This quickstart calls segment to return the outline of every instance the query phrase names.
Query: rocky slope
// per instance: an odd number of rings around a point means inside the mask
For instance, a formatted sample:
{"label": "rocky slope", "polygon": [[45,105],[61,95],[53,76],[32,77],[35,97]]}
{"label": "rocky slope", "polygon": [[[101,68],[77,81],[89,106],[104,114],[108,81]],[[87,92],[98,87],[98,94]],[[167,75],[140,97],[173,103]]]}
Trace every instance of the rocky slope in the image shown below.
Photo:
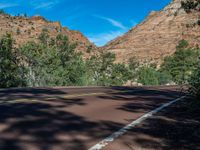
{"label": "rocky slope", "polygon": [[28,41],[36,41],[38,38],[43,29],[47,29],[49,33],[50,37],[54,37],[59,33],[69,36],[68,37],[71,42],[76,42],[78,43],[77,50],[83,52],[83,54],[88,55],[86,51],[87,51],[88,48],[95,48],[95,46],[84,36],[79,32],[77,31],[73,31],[62,27],[59,22],[51,22],[46,20],[42,17],[38,16],[34,16],[30,18],[24,17],[15,17],[5,14],[0,14],[0,36],[7,33],[13,34],[12,35],[16,42],[16,45],[18,45]]}
{"label": "rocky slope", "polygon": [[[126,62],[129,58],[133,57],[137,58],[141,62],[157,62],[157,63],[161,62],[164,57],[171,55],[175,52],[175,49],[178,42],[183,39],[187,40],[191,46],[200,46],[200,4],[196,6],[196,8],[187,7],[187,5],[183,7],[183,0],[174,0],[162,10],[158,12],[152,11],[145,20],[122,36],[117,38],[110,42],[105,46],[101,48],[103,50],[113,52],[117,55],[117,62]],[[200,0],[190,0],[190,2],[195,3],[200,3]]]}

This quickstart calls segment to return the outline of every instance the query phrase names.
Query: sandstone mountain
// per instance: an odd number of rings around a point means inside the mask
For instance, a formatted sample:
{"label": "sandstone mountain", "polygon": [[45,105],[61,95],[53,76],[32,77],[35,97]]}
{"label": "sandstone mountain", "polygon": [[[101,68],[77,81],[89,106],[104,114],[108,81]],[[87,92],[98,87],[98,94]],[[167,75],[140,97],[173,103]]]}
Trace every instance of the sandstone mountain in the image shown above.
{"label": "sandstone mountain", "polygon": [[21,16],[15,17],[5,14],[0,14],[0,36],[5,34],[8,33],[12,34],[12,36],[15,40],[17,45],[21,44],[28,41],[36,41],[38,38],[43,29],[47,29],[49,33],[50,37],[54,37],[58,34],[60,33],[67,36],[71,42],[77,42],[78,45],[76,49],[84,54],[84,56],[88,55],[86,51],[87,51],[88,48],[95,48],[95,46],[84,36],[79,32],[77,31],[70,30],[66,28],[61,26],[59,22],[51,22],[46,20],[42,17],[38,16],[34,16],[30,18]]}
{"label": "sandstone mountain", "polygon": [[145,20],[130,30],[122,36],[117,38],[110,42],[108,44],[101,48],[101,50],[113,52],[115,53],[117,58],[117,62],[126,62],[129,58],[134,57],[141,62],[154,62],[160,63],[164,57],[171,55],[175,52],[176,46],[179,41],[183,39],[187,40],[192,47],[196,46],[200,46],[200,0],[186,0],[188,1],[181,0],[174,0],[162,10],[158,12],[155,11],[151,12]]}

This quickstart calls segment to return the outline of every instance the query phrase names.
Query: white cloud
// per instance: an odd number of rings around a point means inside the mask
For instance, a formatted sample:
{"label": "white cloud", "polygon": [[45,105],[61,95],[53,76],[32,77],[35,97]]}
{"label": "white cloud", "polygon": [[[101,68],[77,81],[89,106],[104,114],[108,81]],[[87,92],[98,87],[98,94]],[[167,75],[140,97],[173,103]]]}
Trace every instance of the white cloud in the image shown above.
{"label": "white cloud", "polygon": [[103,33],[96,35],[90,35],[88,36],[90,41],[94,43],[98,46],[102,46],[106,44],[108,42],[119,36],[123,35],[124,31],[111,31],[107,33]]}
{"label": "white cloud", "polygon": [[123,30],[127,29],[127,27],[125,26],[120,22],[111,18],[101,16],[95,15],[94,14],[95,17],[105,20],[114,26],[119,28]]}
{"label": "white cloud", "polygon": [[[124,25],[120,22],[111,18],[101,16],[97,15],[93,15],[94,17],[99,18],[108,22],[114,26],[115,27],[119,28],[119,30],[115,31],[111,31],[107,32],[94,35],[90,35],[88,36],[90,41],[94,43],[98,46],[102,46],[106,44],[108,42],[114,39],[119,36],[123,35],[126,31],[127,32],[130,27],[128,27]],[[136,21],[132,20],[130,20],[131,27],[137,25],[138,23]]]}
{"label": "white cloud", "polygon": [[3,9],[17,6],[17,4],[7,3],[0,3],[0,9]]}
{"label": "white cloud", "polygon": [[49,9],[55,6],[59,1],[57,0],[50,0],[46,2],[40,0],[36,0],[32,2],[31,1],[31,5],[35,8],[33,9]]}
{"label": "white cloud", "polygon": [[36,9],[45,8],[49,8],[53,7],[54,3],[55,2],[49,2],[45,3],[42,3],[39,5],[34,8]]}

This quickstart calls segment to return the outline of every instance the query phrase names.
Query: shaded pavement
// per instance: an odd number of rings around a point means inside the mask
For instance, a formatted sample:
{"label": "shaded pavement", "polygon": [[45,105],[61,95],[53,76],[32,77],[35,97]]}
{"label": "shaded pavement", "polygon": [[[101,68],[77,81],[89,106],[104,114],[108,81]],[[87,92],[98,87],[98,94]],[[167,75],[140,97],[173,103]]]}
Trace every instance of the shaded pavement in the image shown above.
{"label": "shaded pavement", "polygon": [[[100,88],[96,88],[28,88],[4,90],[0,90],[0,149],[5,150],[85,150],[89,148],[106,137],[139,117],[164,103],[165,103],[179,97],[179,93],[176,87],[120,87]],[[103,93],[105,94],[81,96],[70,98],[63,98],[68,95],[88,93]],[[30,101],[33,99],[38,101]],[[47,100],[47,97],[52,99]]]}

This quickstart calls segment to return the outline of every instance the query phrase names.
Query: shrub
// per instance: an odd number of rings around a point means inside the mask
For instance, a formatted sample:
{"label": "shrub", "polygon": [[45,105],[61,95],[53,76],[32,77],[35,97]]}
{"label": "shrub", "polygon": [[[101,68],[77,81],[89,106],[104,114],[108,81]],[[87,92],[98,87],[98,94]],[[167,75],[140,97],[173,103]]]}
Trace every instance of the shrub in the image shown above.
{"label": "shrub", "polygon": [[19,35],[21,34],[21,32],[19,28],[17,28],[16,34]]}
{"label": "shrub", "polygon": [[87,53],[91,53],[93,47],[94,46],[91,45],[87,46],[87,50],[86,51]]}
{"label": "shrub", "polygon": [[6,14],[4,10],[0,9],[0,14]]}
{"label": "shrub", "polygon": [[25,85],[24,80],[24,72],[23,67],[20,67],[19,62],[17,58],[18,57],[16,54],[17,50],[13,48],[13,40],[11,36],[12,35],[7,34],[0,39],[0,86],[1,88],[16,87]]}
{"label": "shrub", "polygon": [[198,24],[200,27],[200,18],[197,22],[197,26]]}
{"label": "shrub", "polygon": [[[27,78],[27,82],[29,86],[62,86],[79,85],[83,85],[85,81],[84,82],[85,68],[85,64],[82,59],[80,54],[75,52],[74,50],[76,46],[73,44],[69,43],[69,41],[67,37],[62,35],[59,35],[55,38],[51,40],[55,41],[50,43],[44,42],[40,43],[30,42],[25,44],[20,47],[20,51],[24,59],[27,63],[27,71],[28,69]],[[47,36],[45,36],[45,41],[50,41],[47,34]]]}
{"label": "shrub", "polygon": [[187,84],[190,77],[195,68],[196,68],[199,55],[199,54],[198,50],[187,48],[188,44],[186,41],[183,40],[178,44],[177,49],[174,55],[165,58],[164,62],[161,67],[161,70],[169,73],[172,77],[172,79],[175,83],[180,84]]}
{"label": "shrub", "polygon": [[161,71],[158,72],[158,77],[159,85],[163,85],[170,84],[172,81],[172,77],[168,72],[164,71],[163,72]]}
{"label": "shrub", "polygon": [[200,62],[198,66],[198,67],[194,72],[192,75],[192,76],[189,83],[190,83],[190,93],[198,99],[200,98]]}
{"label": "shrub", "polygon": [[141,67],[138,72],[138,82],[144,85],[159,85],[159,84],[158,75],[159,77],[157,70],[156,72],[155,68],[146,66],[142,67]]}
{"label": "shrub", "polygon": [[87,74],[88,84],[92,85],[105,86],[120,86],[125,84],[129,80],[131,73],[128,67],[124,64],[120,64],[114,63],[115,59],[115,55],[112,53],[107,52],[104,52],[94,55],[86,61],[87,71],[86,70]]}
{"label": "shrub", "polygon": [[188,13],[189,13],[193,10],[198,10],[199,12],[199,8],[200,2],[199,0],[185,0],[187,1],[182,1],[181,4],[182,8]]}
{"label": "shrub", "polygon": [[44,28],[43,30],[42,28],[42,31],[38,38],[41,43],[45,45],[49,44],[48,43],[49,37],[49,33],[48,29]]}

